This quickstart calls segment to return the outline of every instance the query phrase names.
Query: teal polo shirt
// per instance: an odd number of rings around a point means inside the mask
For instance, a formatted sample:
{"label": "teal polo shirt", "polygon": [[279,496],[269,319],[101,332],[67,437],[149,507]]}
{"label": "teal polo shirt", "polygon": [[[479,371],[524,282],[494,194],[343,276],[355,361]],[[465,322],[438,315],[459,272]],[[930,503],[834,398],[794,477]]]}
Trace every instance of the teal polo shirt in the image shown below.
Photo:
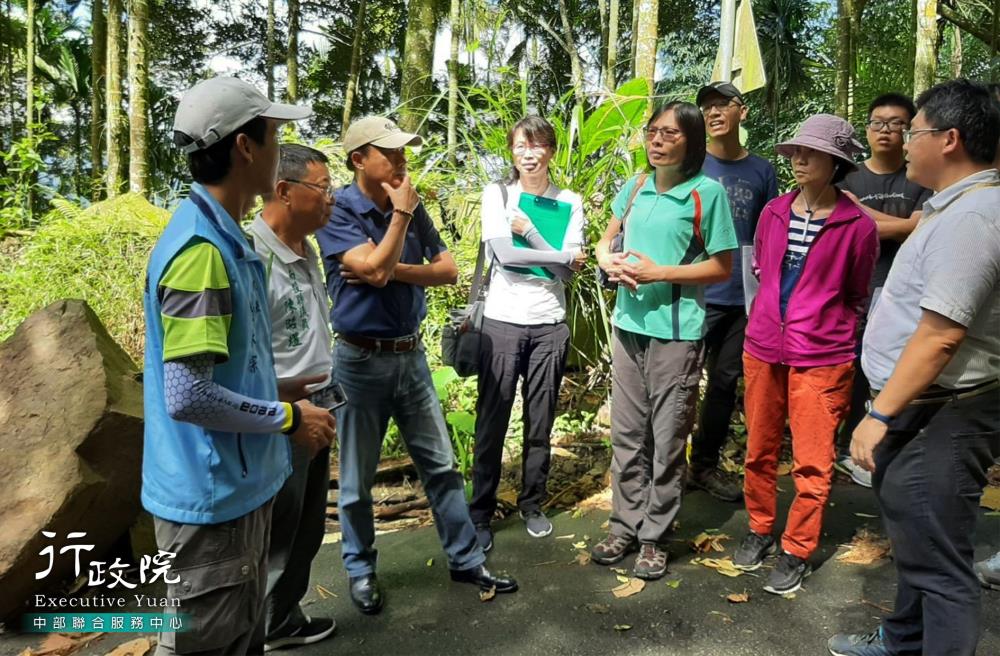
{"label": "teal polo shirt", "polygon": [[[677,265],[697,263],[717,253],[738,249],[738,243],[725,187],[700,172],[692,178],[663,193],[657,193],[653,174],[649,175],[645,183],[635,196],[631,210],[625,220],[624,233],[624,249],[640,252],[660,265]],[[703,338],[705,333],[704,285],[681,285],[659,282],[641,285],[635,293],[619,285],[612,322],[619,329],[661,339],[695,341]],[[617,219],[623,216],[637,178],[631,178],[621,189],[612,203],[612,211]],[[695,234],[696,219],[699,219],[701,240]]]}

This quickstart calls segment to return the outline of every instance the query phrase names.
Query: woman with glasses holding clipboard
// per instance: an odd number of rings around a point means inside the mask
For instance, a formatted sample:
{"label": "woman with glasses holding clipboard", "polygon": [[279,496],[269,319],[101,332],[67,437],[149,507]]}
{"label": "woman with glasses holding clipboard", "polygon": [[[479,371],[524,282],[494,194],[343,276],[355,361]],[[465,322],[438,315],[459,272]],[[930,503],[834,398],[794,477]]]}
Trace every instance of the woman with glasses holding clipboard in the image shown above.
{"label": "woman with glasses holding clipboard", "polygon": [[[598,264],[618,290],[613,314],[612,465],[612,506],[609,535],[591,550],[592,561],[604,565],[620,562],[630,551],[640,550],[634,565],[635,577],[657,579],[666,572],[666,544],[680,506],[684,478],[686,441],[692,427],[702,365],[705,328],[704,285],[729,279],[733,252],[738,244],[725,188],[700,172],[706,155],[705,123],[699,109],[691,103],[670,102],[653,113],[646,126],[645,152],[651,171],[627,181],[612,203],[613,216],[597,248]],[[622,246],[613,253],[612,243],[623,233]]]}
{"label": "woman with glasses holding clipboard", "polygon": [[580,195],[551,183],[548,166],[556,147],[555,129],[543,118],[529,115],[514,125],[507,135],[514,167],[507,179],[486,186],[482,196],[482,241],[486,244],[489,268],[481,343],[473,474],[473,493],[469,508],[481,547],[488,552],[494,540],[490,523],[496,508],[496,493],[500,478],[503,445],[517,388],[521,381],[523,416],[522,488],[517,502],[529,536],[539,538],[549,535],[553,527],[542,511],[550,462],[549,442],[571,334],[565,322],[566,306],[564,283],[585,264],[583,207]]}

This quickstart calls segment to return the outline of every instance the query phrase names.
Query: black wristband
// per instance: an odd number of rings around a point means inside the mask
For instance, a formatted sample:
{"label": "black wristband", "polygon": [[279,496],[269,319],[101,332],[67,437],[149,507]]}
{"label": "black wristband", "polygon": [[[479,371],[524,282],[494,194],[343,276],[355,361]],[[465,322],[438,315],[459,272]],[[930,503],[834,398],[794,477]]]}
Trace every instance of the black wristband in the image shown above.
{"label": "black wristband", "polygon": [[289,403],[292,411],[292,421],[290,427],[283,433],[287,435],[291,435],[295,433],[301,425],[302,419],[302,414],[301,410],[296,403]]}

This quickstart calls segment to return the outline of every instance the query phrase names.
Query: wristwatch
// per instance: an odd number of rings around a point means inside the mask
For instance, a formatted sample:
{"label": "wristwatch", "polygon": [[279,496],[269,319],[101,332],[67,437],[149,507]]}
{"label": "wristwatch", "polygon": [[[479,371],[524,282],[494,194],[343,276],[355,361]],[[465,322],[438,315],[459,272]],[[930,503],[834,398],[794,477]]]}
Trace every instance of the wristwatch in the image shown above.
{"label": "wristwatch", "polygon": [[867,415],[880,422],[887,425],[894,419],[894,417],[883,414],[874,409],[872,400],[867,400],[865,406]]}

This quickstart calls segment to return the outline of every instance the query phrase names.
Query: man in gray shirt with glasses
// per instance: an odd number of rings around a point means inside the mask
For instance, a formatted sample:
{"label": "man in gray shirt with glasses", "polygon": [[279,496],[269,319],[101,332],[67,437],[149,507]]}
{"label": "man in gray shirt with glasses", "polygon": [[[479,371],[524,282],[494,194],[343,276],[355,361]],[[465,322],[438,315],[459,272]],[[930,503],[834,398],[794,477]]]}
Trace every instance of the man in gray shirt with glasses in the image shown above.
{"label": "man in gray shirt with glasses", "polygon": [[854,432],[850,451],[856,464],[874,473],[873,483],[899,575],[895,609],[872,634],[834,635],[827,645],[836,656],[877,656],[881,654],[974,654],[979,637],[980,589],[973,566],[974,533],[987,470],[1000,454],[1000,246],[1000,177],[993,164],[1000,135],[1000,110],[985,87],[965,80],[955,80],[930,88],[917,101],[918,112],[904,136],[909,178],[937,192],[924,205],[920,223],[899,250],[882,292],[873,309],[863,343],[862,364],[873,391],[867,414]]}

